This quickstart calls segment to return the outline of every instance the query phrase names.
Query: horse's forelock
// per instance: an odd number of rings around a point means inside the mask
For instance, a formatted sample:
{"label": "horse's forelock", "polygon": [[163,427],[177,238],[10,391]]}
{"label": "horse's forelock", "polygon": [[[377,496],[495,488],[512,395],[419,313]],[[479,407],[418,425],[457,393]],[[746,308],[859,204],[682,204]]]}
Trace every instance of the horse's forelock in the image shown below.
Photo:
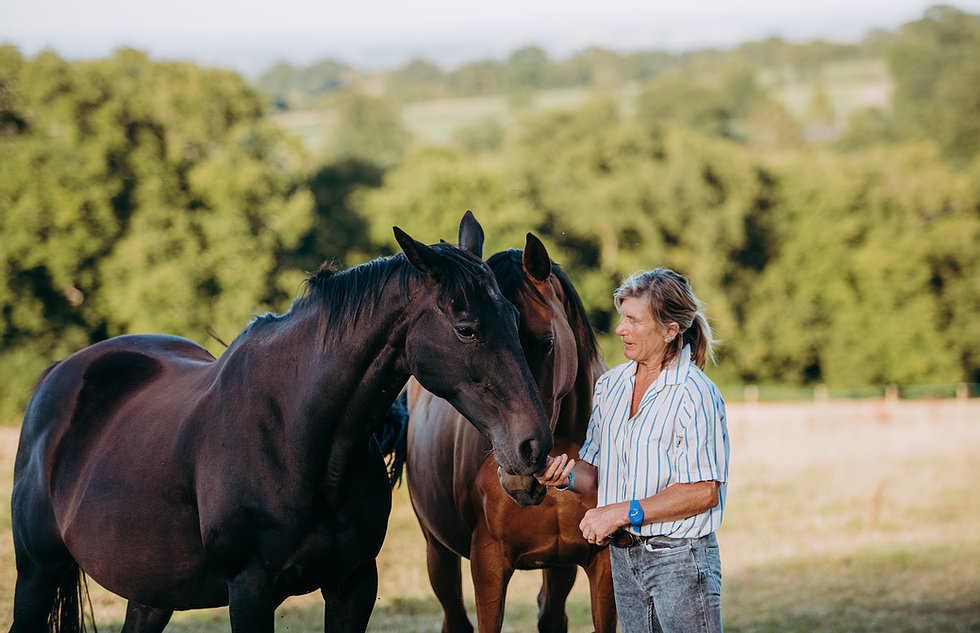
{"label": "horse's forelock", "polygon": [[493,283],[494,279],[491,271],[485,262],[473,254],[447,243],[440,243],[431,247],[447,260],[438,277],[438,281],[449,295],[454,298],[473,296],[476,291],[482,290],[486,291],[488,283]]}

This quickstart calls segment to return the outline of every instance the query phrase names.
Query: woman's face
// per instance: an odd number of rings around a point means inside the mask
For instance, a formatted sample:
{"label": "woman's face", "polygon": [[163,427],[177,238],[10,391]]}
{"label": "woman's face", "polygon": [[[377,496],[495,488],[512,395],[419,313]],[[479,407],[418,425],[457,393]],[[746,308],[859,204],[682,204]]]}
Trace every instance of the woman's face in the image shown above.
{"label": "woman's face", "polygon": [[664,339],[675,335],[669,329],[664,327],[653,318],[646,303],[642,298],[630,297],[623,300],[620,305],[621,319],[614,333],[622,338],[624,346],[624,353],[627,359],[643,364],[651,364],[659,368],[662,361],[667,344]]}

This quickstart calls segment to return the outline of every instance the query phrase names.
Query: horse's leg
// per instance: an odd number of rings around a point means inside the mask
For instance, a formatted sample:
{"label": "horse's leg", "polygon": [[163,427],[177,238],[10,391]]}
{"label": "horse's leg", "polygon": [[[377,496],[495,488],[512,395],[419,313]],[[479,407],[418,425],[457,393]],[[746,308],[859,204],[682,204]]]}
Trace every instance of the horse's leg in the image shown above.
{"label": "horse's leg", "polygon": [[592,617],[595,633],[615,633],[617,625],[617,617],[609,551],[607,547],[598,553],[584,568],[590,583],[590,590]]}
{"label": "horse's leg", "polygon": [[[54,617],[63,632],[76,631],[81,629],[80,578],[79,567],[64,543],[58,529],[47,492],[35,482],[33,486],[24,482],[14,486],[11,502],[12,535],[15,554],[16,580],[11,633],[46,631],[49,617]],[[35,478],[29,473],[18,473],[29,482]]]}
{"label": "horse's leg", "polygon": [[172,615],[173,611],[168,609],[159,609],[146,606],[129,600],[127,607],[122,633],[159,633],[164,630]]}
{"label": "horse's leg", "polygon": [[229,614],[232,633],[274,633],[275,611],[279,603],[273,599],[273,595],[267,575],[259,564],[252,564],[236,576],[228,583],[229,597]]}
{"label": "horse's leg", "polygon": [[543,570],[543,581],[538,597],[539,612],[538,617],[538,629],[540,633],[566,633],[568,628],[567,616],[565,608],[567,599],[576,578],[577,568],[573,566],[551,567]]}
{"label": "horse's leg", "polygon": [[377,562],[373,559],[362,563],[338,585],[331,588],[321,588],[321,594],[324,599],[324,633],[363,633],[366,629],[377,598],[378,584]]}
{"label": "horse's leg", "polygon": [[506,590],[514,571],[513,562],[495,546],[480,547],[475,540],[471,553],[471,573],[473,578],[475,599],[477,611],[478,629],[480,633],[500,633],[503,621],[506,599]]}
{"label": "horse's leg", "polygon": [[427,568],[430,584],[444,611],[443,633],[473,633],[473,627],[467,616],[462,591],[461,558],[444,546],[433,536],[427,534]]}
{"label": "horse's leg", "polygon": [[28,556],[19,552],[16,558],[17,577],[15,587],[13,622],[9,633],[32,633],[46,630],[49,616],[54,615],[65,631],[80,630],[80,606],[78,602],[78,568],[70,558],[65,562],[57,564],[39,564]]}

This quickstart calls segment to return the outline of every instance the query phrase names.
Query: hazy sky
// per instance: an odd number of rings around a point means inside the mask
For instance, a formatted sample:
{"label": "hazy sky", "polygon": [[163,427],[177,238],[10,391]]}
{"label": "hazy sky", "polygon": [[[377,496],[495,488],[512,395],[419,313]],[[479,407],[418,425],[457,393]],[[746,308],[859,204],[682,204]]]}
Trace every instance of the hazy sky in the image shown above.
{"label": "hazy sky", "polygon": [[[119,46],[133,46],[158,57],[189,59],[255,73],[280,60],[303,64],[329,56],[364,66],[395,65],[417,56],[448,65],[490,57],[501,58],[521,45],[540,45],[556,59],[593,44],[617,50],[681,50],[711,46],[727,46],[775,35],[797,42],[820,38],[838,41],[855,41],[872,28],[894,29],[902,23],[916,19],[934,2],[911,0],[600,0],[585,2],[574,0],[416,0],[412,2],[385,0],[134,0],[0,0],[0,42],[16,44],[26,56],[48,47],[69,58],[106,56]],[[980,0],[951,0],[953,7],[980,14]]]}

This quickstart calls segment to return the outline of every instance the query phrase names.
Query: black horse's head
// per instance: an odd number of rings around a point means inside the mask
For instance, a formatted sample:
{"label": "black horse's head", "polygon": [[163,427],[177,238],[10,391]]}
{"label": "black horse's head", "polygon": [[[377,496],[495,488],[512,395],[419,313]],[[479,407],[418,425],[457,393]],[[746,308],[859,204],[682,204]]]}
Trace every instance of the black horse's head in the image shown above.
{"label": "black horse's head", "polygon": [[448,401],[474,425],[492,444],[496,461],[505,472],[518,475],[529,475],[540,470],[552,445],[552,431],[520,344],[516,308],[504,298],[492,273],[482,260],[483,230],[471,213],[467,212],[460,224],[459,249],[446,244],[426,246],[395,227],[396,238],[410,263],[424,278],[423,289],[413,301],[418,305],[406,339],[406,353],[410,371],[424,388]]}

